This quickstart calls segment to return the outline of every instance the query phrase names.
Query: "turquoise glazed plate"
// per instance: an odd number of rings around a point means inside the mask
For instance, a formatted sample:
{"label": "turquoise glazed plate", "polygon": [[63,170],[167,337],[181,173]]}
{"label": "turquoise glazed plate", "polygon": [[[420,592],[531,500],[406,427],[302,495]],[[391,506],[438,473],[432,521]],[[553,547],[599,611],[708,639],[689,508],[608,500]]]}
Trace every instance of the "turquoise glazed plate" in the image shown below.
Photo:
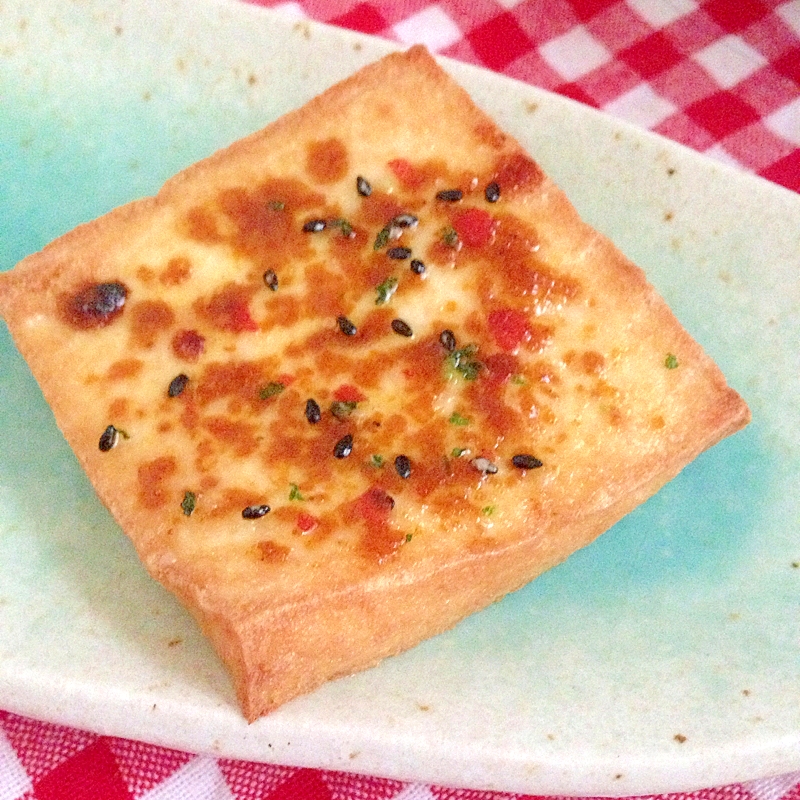
{"label": "turquoise glazed plate", "polygon": [[[255,760],[362,772],[409,780],[539,794],[636,794],[687,790],[800,769],[800,197],[569,101],[473,68],[446,61],[445,66],[497,120],[520,139],[588,219],[642,266],[684,324],[715,359],[752,408],[753,424],[700,457],[660,493],[568,562],[461,625],[372,670],[330,684],[249,726],[241,717],[224,670],[186,612],[147,576],[128,541],[97,500],[2,324],[0,336],[0,707],[34,717],[178,748]],[[0,269],[6,269],[68,229],[131,199],[154,192],[175,171],[265,124],[389,50],[392,45],[228,0],[41,0],[0,2]]]}

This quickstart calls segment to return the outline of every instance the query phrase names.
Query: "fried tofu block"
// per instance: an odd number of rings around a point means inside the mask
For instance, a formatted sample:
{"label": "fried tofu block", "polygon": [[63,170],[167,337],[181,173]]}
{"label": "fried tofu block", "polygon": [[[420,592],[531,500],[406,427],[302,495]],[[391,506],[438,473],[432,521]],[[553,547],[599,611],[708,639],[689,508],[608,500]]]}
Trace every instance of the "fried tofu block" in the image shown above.
{"label": "fried tofu block", "polygon": [[483,113],[422,47],[378,61],[265,128],[173,177],[156,196],[128,204],[63,236],[0,277],[0,311],[97,494],[133,542],[147,570],[191,611],[229,669],[244,714],[250,721],[336,677],[364,669],[441,631],[523,585],[590,542],[670,480],[699,453],[748,423],[749,409],[636,268],[609,240],[586,224],[530,155]]}

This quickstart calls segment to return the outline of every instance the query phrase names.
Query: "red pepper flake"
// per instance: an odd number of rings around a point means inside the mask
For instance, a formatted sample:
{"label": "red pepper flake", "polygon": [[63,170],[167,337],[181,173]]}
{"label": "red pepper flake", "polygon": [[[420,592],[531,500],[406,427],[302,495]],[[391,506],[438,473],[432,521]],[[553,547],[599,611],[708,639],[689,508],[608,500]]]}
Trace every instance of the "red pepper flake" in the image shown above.
{"label": "red pepper flake", "polygon": [[204,308],[205,316],[219,329],[236,333],[247,331],[258,331],[258,325],[252,318],[249,308],[249,300],[252,293],[250,288],[234,284],[230,284],[213,295]]}
{"label": "red pepper flake", "polygon": [[204,351],[205,347],[205,338],[195,330],[181,330],[176,333],[172,340],[172,349],[174,354],[179,358],[186,361],[193,362],[197,361]]}
{"label": "red pepper flake", "polygon": [[399,158],[389,161],[388,165],[390,169],[405,188],[412,189],[419,189],[425,182],[426,176],[406,159]]}
{"label": "red pepper flake", "polygon": [[334,391],[333,396],[335,400],[342,402],[352,402],[357,403],[365,401],[367,398],[356,386],[349,384],[343,384]]}
{"label": "red pepper flake", "polygon": [[530,335],[530,324],[527,315],[518,310],[509,308],[500,308],[490,312],[488,316],[488,324],[490,332],[501,349],[508,352],[516,350]]}
{"label": "red pepper flake", "polygon": [[452,222],[459,239],[467,247],[480,247],[489,243],[494,232],[495,224],[494,217],[483,209],[475,208],[468,208],[453,215]]}
{"label": "red pepper flake", "polygon": [[296,523],[298,530],[302,533],[306,534],[311,532],[319,526],[320,520],[313,515],[302,510],[297,517]]}
{"label": "red pepper flake", "polygon": [[496,384],[505,384],[512,376],[519,373],[519,363],[517,358],[513,354],[506,352],[492,354],[484,359],[484,364],[487,370],[489,380]]}
{"label": "red pepper flake", "polygon": [[361,495],[354,503],[354,513],[369,524],[377,526],[385,524],[395,504],[394,499],[382,488],[374,486]]}

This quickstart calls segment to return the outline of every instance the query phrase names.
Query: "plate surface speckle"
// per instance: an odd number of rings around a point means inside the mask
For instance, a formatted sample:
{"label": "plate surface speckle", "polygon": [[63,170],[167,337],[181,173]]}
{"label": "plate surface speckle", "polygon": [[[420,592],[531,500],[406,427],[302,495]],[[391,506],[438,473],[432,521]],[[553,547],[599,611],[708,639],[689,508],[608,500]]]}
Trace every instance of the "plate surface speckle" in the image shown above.
{"label": "plate surface speckle", "polygon": [[[187,614],[145,574],[131,546],[94,495],[4,327],[0,326],[0,681],[0,707],[37,717],[179,748],[265,761],[359,771],[404,779],[539,794],[640,794],[691,789],[800,769],[800,204],[799,197],[573,103],[481,70],[449,62],[444,65],[503,126],[513,133],[566,191],[583,215],[639,263],[685,325],[716,360],[753,409],[753,424],[699,458],[660,493],[568,562],[456,628],[370,671],[337,681],[248,727],[238,712],[225,672]],[[135,197],[152,193],[175,171],[258,128],[391,49],[388,43],[289,19],[248,5],[212,0],[38,2],[7,0],[0,5],[0,269],[5,269],[68,229]]]}

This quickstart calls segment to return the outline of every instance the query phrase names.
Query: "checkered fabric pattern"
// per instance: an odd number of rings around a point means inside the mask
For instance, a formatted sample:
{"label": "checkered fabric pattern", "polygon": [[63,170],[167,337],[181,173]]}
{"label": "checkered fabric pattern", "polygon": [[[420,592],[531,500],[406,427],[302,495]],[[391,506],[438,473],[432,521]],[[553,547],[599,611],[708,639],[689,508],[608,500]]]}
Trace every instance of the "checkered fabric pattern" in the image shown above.
{"label": "checkered fabric pattern", "polygon": [[[448,788],[337,772],[250,763],[201,755],[194,755],[122,739],[98,736],[66,727],[36,722],[16,715],[0,712],[0,800],[533,800],[533,796]],[[800,800],[800,773],[684,794],[664,795],[653,800]]]}
{"label": "checkered fabric pattern", "polygon": [[[306,0],[295,2],[257,1],[299,18],[309,18],[407,43],[422,42],[435,52],[470,62],[579,100],[800,192],[800,0],[421,0],[352,3],[341,0]],[[520,795],[450,789],[326,771],[263,765],[174,751],[142,743],[101,736],[0,712],[0,800],[445,800],[509,800]],[[800,800],[800,773],[750,783],[669,796],[670,800]]]}
{"label": "checkered fabric pattern", "polygon": [[469,0],[413,0],[361,2],[252,0],[290,14],[389,38],[404,44],[423,43],[436,53],[473,63],[578,100],[800,192],[800,0]]}

